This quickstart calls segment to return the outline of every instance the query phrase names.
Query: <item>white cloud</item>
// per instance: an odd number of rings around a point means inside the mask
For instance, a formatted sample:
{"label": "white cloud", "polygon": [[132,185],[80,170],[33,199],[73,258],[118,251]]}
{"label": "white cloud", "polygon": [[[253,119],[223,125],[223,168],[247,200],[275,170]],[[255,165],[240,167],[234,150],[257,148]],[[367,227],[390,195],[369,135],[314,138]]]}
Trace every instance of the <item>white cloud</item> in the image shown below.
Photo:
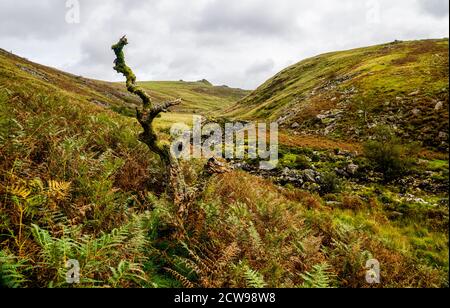
{"label": "white cloud", "polygon": [[15,52],[32,60],[85,76],[108,80],[122,80],[112,69],[113,54],[109,47],[124,34],[128,34],[130,43],[127,49],[128,61],[136,72],[140,80],[196,80],[205,78],[216,84],[224,84],[246,88],[254,88],[275,73],[289,64],[319,53],[387,42],[396,40],[448,37],[448,0],[340,0],[318,0],[314,1],[298,0],[146,0],[80,0],[80,24],[68,24],[64,21],[67,10],[64,0],[1,0],[0,5],[0,47]]}

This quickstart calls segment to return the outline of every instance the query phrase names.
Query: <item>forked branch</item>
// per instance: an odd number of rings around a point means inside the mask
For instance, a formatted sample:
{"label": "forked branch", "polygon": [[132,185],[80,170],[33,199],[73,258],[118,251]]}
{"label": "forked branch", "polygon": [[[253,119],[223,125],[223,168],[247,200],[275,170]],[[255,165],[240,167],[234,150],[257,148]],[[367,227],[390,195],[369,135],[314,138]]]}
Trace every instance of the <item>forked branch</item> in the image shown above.
{"label": "forked branch", "polygon": [[168,108],[181,104],[181,99],[168,102],[158,105],[154,105],[149,95],[140,87],[136,83],[136,77],[131,68],[126,65],[123,49],[129,43],[125,36],[120,39],[118,43],[112,46],[112,48],[116,56],[114,70],[122,74],[126,77],[126,87],[129,92],[138,96],[142,100],[143,104],[142,109],[136,108],[137,118],[144,131],[139,136],[140,141],[146,144],[152,152],[158,154],[169,176],[169,182],[175,205],[179,207],[180,215],[185,211],[185,205],[189,198],[188,190],[177,159],[171,152],[169,145],[159,142],[153,126],[154,119],[162,112],[167,112]]}

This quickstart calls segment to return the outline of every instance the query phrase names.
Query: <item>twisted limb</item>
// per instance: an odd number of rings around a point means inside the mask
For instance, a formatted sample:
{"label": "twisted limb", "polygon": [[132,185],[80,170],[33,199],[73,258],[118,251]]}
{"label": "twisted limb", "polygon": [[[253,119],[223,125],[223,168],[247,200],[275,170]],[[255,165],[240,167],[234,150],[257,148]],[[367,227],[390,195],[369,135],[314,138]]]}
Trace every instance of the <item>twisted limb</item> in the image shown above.
{"label": "twisted limb", "polygon": [[139,140],[148,146],[151,151],[157,154],[160,158],[164,168],[169,176],[170,192],[173,196],[174,204],[178,207],[179,215],[182,218],[187,210],[187,205],[191,198],[177,159],[172,153],[169,145],[159,142],[153,126],[154,119],[162,112],[167,112],[168,108],[181,104],[181,99],[168,102],[158,105],[154,105],[149,95],[140,87],[136,84],[136,77],[131,68],[127,66],[123,49],[128,43],[128,39],[124,36],[112,48],[116,56],[114,70],[126,77],[126,87],[129,92],[136,95],[142,100],[143,104],[142,109],[136,108],[136,117],[144,131],[139,135]]}

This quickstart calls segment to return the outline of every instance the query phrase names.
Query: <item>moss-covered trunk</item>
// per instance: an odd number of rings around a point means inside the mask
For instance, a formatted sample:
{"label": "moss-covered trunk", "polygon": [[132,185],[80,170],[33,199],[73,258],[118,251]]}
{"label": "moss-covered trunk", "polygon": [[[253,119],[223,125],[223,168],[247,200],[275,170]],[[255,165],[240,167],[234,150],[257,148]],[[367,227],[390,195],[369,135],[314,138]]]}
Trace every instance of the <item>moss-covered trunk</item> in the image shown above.
{"label": "moss-covered trunk", "polygon": [[170,145],[160,143],[153,126],[153,120],[162,112],[166,112],[168,108],[180,104],[181,100],[172,101],[159,105],[154,105],[148,94],[140,87],[136,83],[136,77],[131,68],[126,65],[123,49],[128,43],[127,39],[124,35],[112,48],[116,56],[114,70],[122,74],[126,77],[126,85],[129,92],[140,97],[144,105],[140,111],[137,107],[137,118],[144,131],[139,136],[140,141],[147,145],[150,150],[159,156],[169,178],[169,192],[173,197],[174,204],[179,207],[179,213],[182,217],[186,209],[186,205],[189,201],[189,196],[188,189],[186,184],[177,159],[171,152]]}

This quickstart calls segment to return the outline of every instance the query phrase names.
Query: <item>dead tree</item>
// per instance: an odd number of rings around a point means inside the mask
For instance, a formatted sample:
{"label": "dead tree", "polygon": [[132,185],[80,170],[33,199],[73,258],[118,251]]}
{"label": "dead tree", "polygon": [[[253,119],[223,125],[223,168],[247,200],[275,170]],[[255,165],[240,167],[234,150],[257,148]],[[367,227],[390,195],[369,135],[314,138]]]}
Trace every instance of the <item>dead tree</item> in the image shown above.
{"label": "dead tree", "polygon": [[123,49],[128,43],[127,39],[124,35],[112,48],[116,56],[114,70],[122,74],[126,77],[126,87],[129,92],[136,95],[142,100],[143,104],[142,109],[136,108],[136,117],[144,131],[139,135],[139,140],[148,146],[149,149],[160,157],[163,167],[169,177],[169,186],[170,192],[173,196],[174,204],[177,206],[180,217],[184,216],[186,210],[191,197],[177,158],[172,153],[169,144],[164,144],[158,141],[158,137],[154,129],[153,124],[154,119],[162,112],[167,112],[168,108],[181,104],[181,99],[164,103],[159,105],[153,104],[149,95],[140,87],[136,83],[136,77],[131,68],[126,65]]}

